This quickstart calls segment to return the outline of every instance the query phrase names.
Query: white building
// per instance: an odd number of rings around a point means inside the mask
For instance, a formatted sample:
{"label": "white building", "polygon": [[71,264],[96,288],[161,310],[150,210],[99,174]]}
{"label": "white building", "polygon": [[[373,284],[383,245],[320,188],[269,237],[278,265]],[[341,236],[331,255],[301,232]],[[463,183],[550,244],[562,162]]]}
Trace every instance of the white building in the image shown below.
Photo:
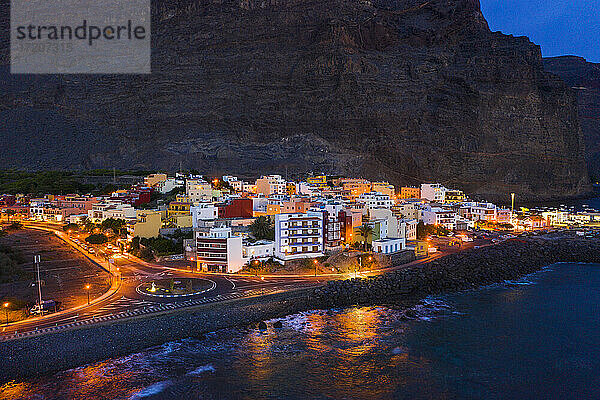
{"label": "white building", "polygon": [[404,250],[405,246],[405,238],[383,238],[385,239],[380,239],[372,241],[372,248],[375,253],[386,254],[393,254],[398,252]]}
{"label": "white building", "polygon": [[275,257],[283,262],[295,259],[308,258],[315,258],[323,255],[324,244],[323,241],[323,213],[319,212],[298,213],[280,214],[275,215]]}
{"label": "white building", "polygon": [[457,215],[455,211],[438,207],[431,207],[422,211],[422,219],[425,224],[430,225],[438,225],[450,230],[454,230],[456,225],[456,217]]}
{"label": "white building", "polygon": [[470,202],[462,204],[461,209],[467,208],[467,215],[464,215],[466,218],[475,221],[487,221],[492,222],[497,220],[497,208],[494,204],[490,203],[483,203]]}
{"label": "white building", "polygon": [[88,211],[88,219],[95,223],[100,223],[106,219],[110,218],[117,219],[122,219],[134,221],[137,219],[135,208],[129,204],[124,203],[118,200],[106,200],[92,205],[92,209]]}
{"label": "white building", "polygon": [[321,195],[322,191],[321,188],[315,185],[303,181],[295,184],[296,188],[296,193],[300,195],[313,196],[317,196]]}
{"label": "white building", "polygon": [[390,209],[393,204],[393,200],[391,200],[389,195],[376,192],[362,193],[357,199],[358,203],[364,204],[367,210],[375,209],[379,208]]}
{"label": "white building", "polygon": [[439,184],[421,184],[421,198],[427,199],[432,202],[445,203],[445,194],[447,190],[444,186],[438,183]]}
{"label": "white building", "polygon": [[242,250],[242,254],[244,258],[250,261],[255,260],[266,260],[274,256],[275,250],[275,242],[268,240],[260,240],[253,243],[248,243],[243,245]]}
{"label": "white building", "polygon": [[161,182],[156,185],[157,191],[162,194],[164,194],[168,193],[177,188],[182,187],[184,186],[183,181],[180,180],[175,178],[167,178],[166,180]]}
{"label": "white building", "polygon": [[194,206],[190,207],[190,211],[192,216],[192,226],[197,229],[199,225],[198,221],[205,221],[216,220],[218,217],[218,208],[212,203],[208,202],[204,202]]}
{"label": "white building", "polygon": [[401,233],[399,237],[404,237],[406,241],[412,241],[417,240],[417,229],[418,221],[415,219],[401,219],[397,222],[399,223]]}
{"label": "white building", "polygon": [[208,230],[196,231],[196,261],[199,270],[206,271],[216,271],[221,272],[234,273],[242,269],[247,260],[242,256],[242,237],[233,235],[230,227],[213,227]]}
{"label": "white building", "polygon": [[421,217],[421,209],[418,205],[421,203],[411,202],[402,202],[392,206],[392,211],[401,218],[414,219],[418,221]]}

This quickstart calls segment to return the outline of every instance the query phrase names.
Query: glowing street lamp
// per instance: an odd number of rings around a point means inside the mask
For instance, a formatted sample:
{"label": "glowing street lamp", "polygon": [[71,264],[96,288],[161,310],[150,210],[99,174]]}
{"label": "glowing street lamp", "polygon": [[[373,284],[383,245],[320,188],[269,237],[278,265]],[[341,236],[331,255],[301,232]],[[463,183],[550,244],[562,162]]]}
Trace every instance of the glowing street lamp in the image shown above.
{"label": "glowing street lamp", "polygon": [[87,291],[88,303],[87,303],[89,306],[90,302],[90,287],[91,287],[88,283],[85,287],[85,288]]}
{"label": "glowing street lamp", "polygon": [[318,261],[316,259],[312,262],[314,262],[315,270],[315,278],[317,275],[317,271]]}
{"label": "glowing street lamp", "polygon": [[7,302],[6,301],[3,305],[4,309],[5,307],[6,319],[6,325],[10,324],[9,323],[8,308],[11,305]]}

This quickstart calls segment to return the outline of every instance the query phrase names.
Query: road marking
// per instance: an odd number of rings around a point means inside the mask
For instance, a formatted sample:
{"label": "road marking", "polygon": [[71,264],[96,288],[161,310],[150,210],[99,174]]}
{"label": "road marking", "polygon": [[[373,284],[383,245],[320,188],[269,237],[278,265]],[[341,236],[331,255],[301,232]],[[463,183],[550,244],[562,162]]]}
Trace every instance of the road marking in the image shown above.
{"label": "road marking", "polygon": [[234,290],[236,287],[235,282],[227,278],[225,278],[226,280],[230,282],[233,286],[232,290]]}
{"label": "road marking", "polygon": [[[84,319],[63,324],[63,321],[79,318],[80,315],[69,317],[61,320],[61,325],[41,328],[35,327],[35,330],[26,331],[21,333],[17,332],[9,335],[4,335],[0,337],[0,341],[5,341],[34,335],[38,335],[100,322],[132,317],[164,311],[185,308],[208,303],[216,303],[221,301],[267,294],[281,291],[276,287],[253,289],[225,294],[221,294],[213,297],[198,299],[192,299],[180,302],[172,303],[151,303],[154,305],[137,308],[133,310],[125,310],[121,312],[112,313],[108,315],[97,315],[91,318],[84,318],[88,316],[82,316]],[[133,300],[124,296],[116,302]],[[301,286],[312,286],[309,282]],[[104,307],[112,306],[110,304]]]}

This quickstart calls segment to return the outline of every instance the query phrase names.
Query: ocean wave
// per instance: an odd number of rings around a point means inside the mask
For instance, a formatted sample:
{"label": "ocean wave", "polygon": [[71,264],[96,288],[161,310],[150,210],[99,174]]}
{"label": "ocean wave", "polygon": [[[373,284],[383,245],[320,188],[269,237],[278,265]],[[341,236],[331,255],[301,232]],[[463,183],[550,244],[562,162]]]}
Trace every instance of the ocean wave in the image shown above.
{"label": "ocean wave", "polygon": [[141,399],[160,393],[173,383],[170,380],[158,382],[140,390],[133,394],[130,398],[130,400],[136,400]]}
{"label": "ocean wave", "polygon": [[186,374],[188,376],[197,376],[202,374],[206,372],[215,372],[215,368],[211,365],[209,364],[207,365],[201,366],[191,371]]}

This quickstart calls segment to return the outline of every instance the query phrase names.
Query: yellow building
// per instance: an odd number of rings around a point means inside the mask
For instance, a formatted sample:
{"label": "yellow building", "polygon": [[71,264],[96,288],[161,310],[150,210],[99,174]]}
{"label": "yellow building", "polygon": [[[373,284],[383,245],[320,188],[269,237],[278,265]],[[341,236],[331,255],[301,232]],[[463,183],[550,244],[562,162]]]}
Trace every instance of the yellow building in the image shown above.
{"label": "yellow building", "polygon": [[399,199],[417,199],[421,198],[421,192],[420,188],[416,187],[401,187]]}
{"label": "yellow building", "polygon": [[292,196],[296,194],[296,186],[294,182],[287,182],[286,187],[287,194],[290,196]]}
{"label": "yellow building", "polygon": [[144,180],[144,185],[148,187],[153,187],[162,182],[166,181],[167,180],[167,176],[168,175],[159,173],[157,174],[151,174],[145,177]]}
{"label": "yellow building", "polygon": [[192,203],[188,202],[174,201],[169,204],[167,211],[167,218],[171,218],[175,216],[184,215],[191,215],[190,209],[192,205]]}
{"label": "yellow building", "polygon": [[192,215],[174,215],[170,220],[170,225],[177,228],[185,228],[192,227],[193,225]]}
{"label": "yellow building", "polygon": [[395,198],[395,187],[387,182],[373,182],[372,185],[372,191],[381,193],[385,195],[388,195],[391,199]]}
{"label": "yellow building", "polygon": [[136,210],[136,222],[133,228],[133,237],[137,236],[141,238],[150,238],[157,237],[162,226],[162,212],[153,210]]}
{"label": "yellow building", "polygon": [[463,202],[465,201],[465,197],[464,193],[460,190],[447,190],[445,194],[444,201],[447,203],[458,203]]}
{"label": "yellow building", "polygon": [[308,177],[306,180],[307,183],[313,186],[314,186],[318,187],[322,189],[327,188],[327,179],[325,175],[318,175],[320,176]]}

